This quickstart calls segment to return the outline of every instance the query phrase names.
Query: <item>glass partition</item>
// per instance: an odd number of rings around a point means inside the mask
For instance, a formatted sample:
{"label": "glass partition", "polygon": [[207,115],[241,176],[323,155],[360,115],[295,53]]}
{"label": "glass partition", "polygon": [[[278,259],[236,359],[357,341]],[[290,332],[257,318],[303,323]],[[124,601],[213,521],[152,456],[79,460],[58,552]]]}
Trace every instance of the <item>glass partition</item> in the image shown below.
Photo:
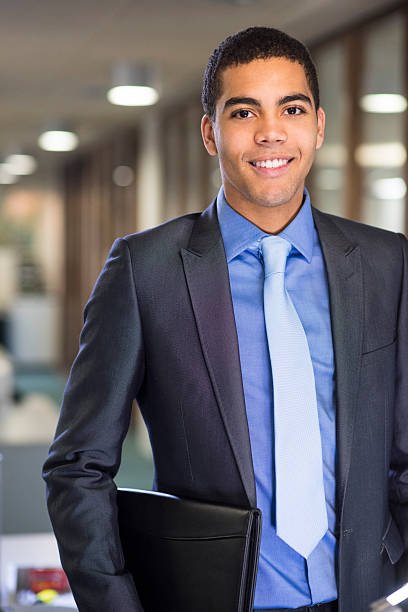
{"label": "glass partition", "polygon": [[327,116],[325,144],[317,155],[315,166],[310,178],[310,184],[314,204],[324,211],[358,220],[368,224],[399,232],[406,231],[408,220],[406,212],[407,200],[407,135],[408,131],[407,104],[407,19],[402,9],[368,23],[313,49],[312,53],[317,65],[321,89],[321,103]]}
{"label": "glass partition", "polygon": [[403,232],[405,228],[406,186],[404,175],[404,169],[406,162],[406,144],[404,140],[404,131],[407,102],[405,95],[404,73],[406,58],[404,52],[404,23],[401,13],[396,13],[375,23],[367,28],[363,58],[361,96],[358,102],[362,112],[362,142],[355,152],[355,162],[361,167],[362,187],[361,218],[365,223],[396,231]]}
{"label": "glass partition", "polygon": [[317,154],[312,179],[312,186],[313,204],[321,210],[339,215],[345,215],[344,197],[347,154],[345,138],[346,107],[345,92],[345,73],[344,69],[345,57],[343,41],[328,44],[313,53],[319,76],[321,91],[321,105],[326,113],[325,143]]}

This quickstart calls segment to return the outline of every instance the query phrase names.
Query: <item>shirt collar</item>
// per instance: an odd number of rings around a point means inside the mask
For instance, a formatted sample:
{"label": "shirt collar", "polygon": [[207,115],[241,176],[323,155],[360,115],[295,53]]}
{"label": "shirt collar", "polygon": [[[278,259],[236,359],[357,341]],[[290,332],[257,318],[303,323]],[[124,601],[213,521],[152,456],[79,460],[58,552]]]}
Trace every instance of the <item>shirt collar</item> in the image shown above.
{"label": "shirt collar", "polygon": [[227,203],[222,186],[221,186],[217,198],[217,213],[223,240],[227,261],[228,263],[251,245],[259,243],[263,237],[267,235],[262,230],[240,214]]}
{"label": "shirt collar", "polygon": [[[222,186],[217,197],[217,212],[227,260],[228,263],[246,249],[259,243],[267,234],[232,208],[226,201]],[[305,188],[304,201],[296,216],[290,223],[279,235],[287,239],[298,252],[310,263],[312,258],[314,235],[314,226],[309,193]]]}
{"label": "shirt collar", "polygon": [[310,195],[305,187],[304,194],[304,199],[303,204],[295,217],[290,223],[279,235],[287,239],[298,252],[310,263],[312,258],[313,251],[314,235],[315,230],[311,206]]}

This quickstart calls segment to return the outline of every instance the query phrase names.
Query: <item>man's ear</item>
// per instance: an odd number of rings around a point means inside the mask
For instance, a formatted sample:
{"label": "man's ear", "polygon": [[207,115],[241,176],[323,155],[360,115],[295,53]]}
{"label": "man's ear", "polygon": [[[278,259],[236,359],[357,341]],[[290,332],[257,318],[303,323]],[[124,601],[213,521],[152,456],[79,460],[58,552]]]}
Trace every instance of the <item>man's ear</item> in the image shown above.
{"label": "man's ear", "polygon": [[324,111],[320,106],[317,111],[317,131],[316,150],[320,149],[323,144],[324,140],[325,124],[325,113]]}
{"label": "man's ear", "polygon": [[217,156],[217,149],[215,141],[213,123],[207,114],[202,117],[201,124],[201,132],[204,145],[209,155],[213,156]]}

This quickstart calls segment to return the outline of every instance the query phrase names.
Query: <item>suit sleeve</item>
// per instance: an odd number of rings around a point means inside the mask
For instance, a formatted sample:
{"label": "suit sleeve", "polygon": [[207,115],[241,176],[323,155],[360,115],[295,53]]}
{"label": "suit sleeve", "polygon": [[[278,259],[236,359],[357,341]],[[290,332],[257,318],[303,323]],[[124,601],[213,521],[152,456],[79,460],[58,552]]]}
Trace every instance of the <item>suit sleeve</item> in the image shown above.
{"label": "suit sleeve", "polygon": [[398,322],[397,347],[396,396],[395,411],[394,436],[392,454],[390,489],[390,500],[393,514],[404,542],[405,554],[400,564],[400,577],[408,581],[408,453],[408,240],[401,235],[403,262],[403,278],[401,289]]}
{"label": "suit sleeve", "polygon": [[80,349],[72,367],[65,391],[57,432],[44,467],[49,512],[60,550],[61,560],[68,577],[80,612],[143,612],[132,577],[125,569],[117,522],[116,489],[113,479],[119,468],[122,444],[129,425],[132,401],[141,386],[144,375],[144,360],[142,332],[129,249],[126,239],[118,239],[114,244],[85,309],[85,320],[80,339]]}

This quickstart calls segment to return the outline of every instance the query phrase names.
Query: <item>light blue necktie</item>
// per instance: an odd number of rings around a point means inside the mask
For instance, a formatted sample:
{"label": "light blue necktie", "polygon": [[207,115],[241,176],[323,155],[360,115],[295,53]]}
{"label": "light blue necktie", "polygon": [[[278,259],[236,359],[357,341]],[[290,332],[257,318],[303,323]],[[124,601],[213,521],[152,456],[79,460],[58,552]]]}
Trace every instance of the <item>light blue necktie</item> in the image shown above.
{"label": "light blue necktie", "polygon": [[274,403],[276,498],[276,523],[277,535],[306,559],[327,531],[328,527],[324,489],[321,440],[318,417],[314,373],[306,335],[296,310],[285,288],[285,271],[287,257],[291,249],[291,243],[279,236],[268,236],[261,241],[265,270],[264,293],[264,308],[266,328],[272,369]]}

